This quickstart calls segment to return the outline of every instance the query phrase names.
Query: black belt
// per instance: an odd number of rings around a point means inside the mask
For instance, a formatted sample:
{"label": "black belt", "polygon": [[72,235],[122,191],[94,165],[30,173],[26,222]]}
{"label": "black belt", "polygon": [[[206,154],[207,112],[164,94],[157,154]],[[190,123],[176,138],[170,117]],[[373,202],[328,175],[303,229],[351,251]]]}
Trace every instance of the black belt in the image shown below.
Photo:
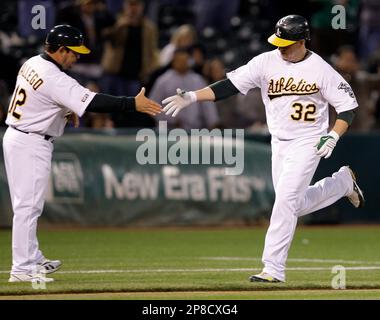
{"label": "black belt", "polygon": [[[48,141],[52,138],[53,138],[52,136],[48,135],[42,135],[41,133],[41,135],[44,139]],[[10,127],[20,132],[27,134],[29,134],[29,132],[26,132],[19,129],[15,127],[12,126]]]}

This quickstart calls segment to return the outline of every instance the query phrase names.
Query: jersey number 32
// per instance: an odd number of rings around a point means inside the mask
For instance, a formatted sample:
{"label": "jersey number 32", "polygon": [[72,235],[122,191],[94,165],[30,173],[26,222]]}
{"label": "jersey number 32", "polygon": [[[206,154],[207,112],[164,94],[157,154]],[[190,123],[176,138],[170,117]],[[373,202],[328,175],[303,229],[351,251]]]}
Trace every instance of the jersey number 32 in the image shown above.
{"label": "jersey number 32", "polygon": [[303,104],[299,103],[294,103],[292,106],[294,110],[294,112],[291,116],[292,119],[297,121],[302,120],[308,122],[313,122],[316,120],[315,116],[316,110],[316,106],[313,104],[307,104],[305,107]]}

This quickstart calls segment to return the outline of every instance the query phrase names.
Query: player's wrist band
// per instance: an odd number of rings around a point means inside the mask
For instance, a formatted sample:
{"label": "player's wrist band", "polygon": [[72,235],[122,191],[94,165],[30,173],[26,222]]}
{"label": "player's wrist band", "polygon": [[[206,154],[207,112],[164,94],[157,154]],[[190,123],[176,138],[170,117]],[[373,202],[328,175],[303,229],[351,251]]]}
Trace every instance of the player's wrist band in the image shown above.
{"label": "player's wrist band", "polygon": [[190,91],[188,92],[191,102],[193,103],[197,101],[197,96],[195,92],[194,91]]}

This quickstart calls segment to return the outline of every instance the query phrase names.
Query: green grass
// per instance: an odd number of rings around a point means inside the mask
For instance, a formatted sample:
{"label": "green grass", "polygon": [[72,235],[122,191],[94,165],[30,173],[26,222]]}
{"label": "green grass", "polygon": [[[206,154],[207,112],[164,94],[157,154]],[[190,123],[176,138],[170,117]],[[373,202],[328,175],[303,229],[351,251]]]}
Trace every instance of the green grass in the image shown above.
{"label": "green grass", "polygon": [[[133,230],[129,229],[109,230],[40,230],[39,235],[40,246],[46,256],[53,259],[61,259],[64,264],[61,270],[54,275],[55,282],[46,284],[47,289],[33,289],[31,285],[26,283],[7,283],[11,261],[11,231],[0,230],[0,298],[39,299],[380,299],[380,226],[352,227],[328,227],[298,228],[289,254],[287,282],[283,284],[267,284],[251,283],[247,280],[250,275],[259,271],[262,266],[260,259],[264,242],[266,228],[219,229]],[[334,265],[343,265],[346,269],[346,290],[333,290],[330,284],[335,275],[331,270]]]}

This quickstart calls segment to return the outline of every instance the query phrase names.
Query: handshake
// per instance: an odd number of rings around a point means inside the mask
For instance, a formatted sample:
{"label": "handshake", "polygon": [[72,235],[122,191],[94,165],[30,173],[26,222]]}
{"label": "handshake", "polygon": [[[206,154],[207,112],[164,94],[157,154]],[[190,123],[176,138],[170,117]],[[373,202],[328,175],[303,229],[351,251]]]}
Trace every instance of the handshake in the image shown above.
{"label": "handshake", "polygon": [[175,117],[179,111],[197,100],[195,92],[191,91],[187,92],[178,88],[177,91],[177,95],[171,96],[161,102],[166,105],[162,110],[160,105],[153,100],[149,99],[145,96],[145,88],[142,88],[140,92],[135,96],[135,107],[136,111],[146,113],[152,116],[154,116],[164,111],[168,115],[172,114],[172,117]]}
{"label": "handshake", "polygon": [[171,96],[162,101],[162,102],[165,106],[163,110],[167,116],[168,115],[172,114],[172,117],[174,117],[184,108],[193,103],[197,101],[197,97],[195,93],[196,92],[191,91],[187,92],[178,88],[177,91],[177,95]]}

